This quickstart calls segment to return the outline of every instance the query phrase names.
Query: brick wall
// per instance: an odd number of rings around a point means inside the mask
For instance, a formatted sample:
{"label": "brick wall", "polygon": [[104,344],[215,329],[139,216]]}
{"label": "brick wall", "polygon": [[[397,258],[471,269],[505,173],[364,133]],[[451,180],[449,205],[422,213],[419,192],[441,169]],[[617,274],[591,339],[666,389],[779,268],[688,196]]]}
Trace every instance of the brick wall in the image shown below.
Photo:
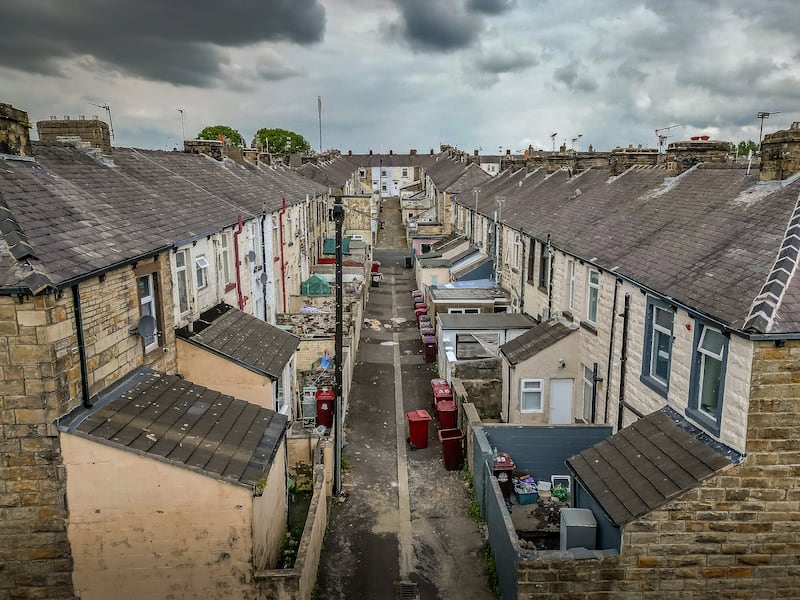
{"label": "brick wall", "polygon": [[40,141],[57,140],[72,137],[78,137],[100,151],[105,155],[111,155],[110,130],[106,123],[97,119],[74,119],[64,118],[37,122],[37,129]]}

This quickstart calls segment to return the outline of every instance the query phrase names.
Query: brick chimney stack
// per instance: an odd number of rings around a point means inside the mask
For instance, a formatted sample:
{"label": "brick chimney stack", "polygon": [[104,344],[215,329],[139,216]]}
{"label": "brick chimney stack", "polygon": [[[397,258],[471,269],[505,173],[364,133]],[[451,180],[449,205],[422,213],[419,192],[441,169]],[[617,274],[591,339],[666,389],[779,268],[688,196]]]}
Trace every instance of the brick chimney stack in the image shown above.
{"label": "brick chimney stack", "polygon": [[27,112],[14,108],[11,104],[0,103],[0,154],[29,157],[32,156],[32,151],[29,133],[30,125]]}
{"label": "brick chimney stack", "polygon": [[784,180],[800,171],[800,122],[793,122],[789,129],[775,132],[764,136],[761,147],[761,156],[760,181],[769,181]]}
{"label": "brick chimney stack", "polygon": [[697,164],[702,162],[704,166],[719,166],[727,164],[731,150],[730,142],[718,140],[709,140],[707,136],[695,136],[689,140],[671,143],[668,147],[666,157],[667,176],[676,176]]}
{"label": "brick chimney stack", "polygon": [[611,176],[618,176],[632,166],[655,166],[658,160],[659,154],[657,149],[651,148],[634,147],[630,145],[626,148],[618,147],[613,149],[609,160],[610,172]]}
{"label": "brick chimney stack", "polygon": [[111,146],[109,125],[95,117],[91,119],[79,119],[75,120],[66,115],[63,119],[53,119],[42,121],[38,121],[36,125],[40,141],[64,141],[78,139],[87,143],[93,148],[99,150],[101,154],[107,156],[111,156]]}

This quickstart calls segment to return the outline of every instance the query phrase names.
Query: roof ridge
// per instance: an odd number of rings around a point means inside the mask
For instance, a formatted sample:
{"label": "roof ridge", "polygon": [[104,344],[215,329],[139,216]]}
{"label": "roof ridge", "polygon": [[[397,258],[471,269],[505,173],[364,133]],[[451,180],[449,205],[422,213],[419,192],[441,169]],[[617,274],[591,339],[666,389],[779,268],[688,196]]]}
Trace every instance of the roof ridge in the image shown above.
{"label": "roof ridge", "polygon": [[774,324],[775,316],[780,306],[788,286],[797,270],[798,262],[800,258],[800,194],[797,200],[775,261],[760,292],[754,299],[744,325],[745,330],[750,329],[768,333]]}
{"label": "roof ridge", "polygon": [[35,257],[33,249],[26,236],[0,191],[0,234],[6,243],[11,254],[17,261]]}

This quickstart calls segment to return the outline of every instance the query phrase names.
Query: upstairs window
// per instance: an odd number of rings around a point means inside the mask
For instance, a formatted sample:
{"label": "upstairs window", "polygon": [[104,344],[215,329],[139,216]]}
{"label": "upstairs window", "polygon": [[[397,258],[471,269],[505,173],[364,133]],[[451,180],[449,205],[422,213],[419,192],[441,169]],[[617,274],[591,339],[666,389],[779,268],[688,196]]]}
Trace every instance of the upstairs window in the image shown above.
{"label": "upstairs window", "polygon": [[221,233],[221,245],[220,256],[221,270],[225,284],[231,283],[232,280],[231,275],[232,271],[230,263],[229,233]]}
{"label": "upstairs window", "polygon": [[715,435],[719,435],[724,393],[724,381],[726,369],[728,339],[720,330],[699,322],[696,325],[694,348],[694,354],[690,382],[688,415],[697,421]]}
{"label": "upstairs window", "polygon": [[[137,277],[137,281],[138,293],[140,305],[140,316],[150,316],[157,321],[158,319],[156,293],[156,281],[154,272]],[[156,331],[150,336],[144,337],[144,344],[145,352],[149,351],[158,346],[158,332]]]}
{"label": "upstairs window", "polygon": [[568,297],[568,306],[570,310],[574,309],[575,303],[575,286],[576,264],[574,260],[568,259],[566,266],[566,273]]}
{"label": "upstairs window", "polygon": [[187,250],[182,250],[175,253],[178,300],[179,313],[183,314],[189,311],[189,298],[188,293],[189,289],[187,267]]}
{"label": "upstairs window", "polygon": [[207,285],[207,270],[209,266],[208,260],[202,255],[195,258],[196,268],[196,273],[197,289],[204,289]]}
{"label": "upstairs window", "polygon": [[550,252],[547,244],[541,242],[540,247],[539,276],[538,284],[540,288],[547,289],[548,287],[550,276]]}
{"label": "upstairs window", "polygon": [[671,308],[654,298],[648,298],[647,302],[642,373],[642,381],[663,396],[667,396],[670,374],[674,315]]}
{"label": "upstairs window", "polygon": [[599,294],[599,287],[600,275],[599,271],[589,268],[587,275],[587,301],[586,320],[593,325],[596,325],[597,321],[597,317]]}

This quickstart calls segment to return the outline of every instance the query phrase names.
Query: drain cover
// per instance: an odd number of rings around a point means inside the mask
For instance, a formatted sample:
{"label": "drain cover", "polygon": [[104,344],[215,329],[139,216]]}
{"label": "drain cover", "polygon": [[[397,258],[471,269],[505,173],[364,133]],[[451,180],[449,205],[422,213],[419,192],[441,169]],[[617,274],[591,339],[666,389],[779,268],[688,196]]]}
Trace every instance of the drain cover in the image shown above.
{"label": "drain cover", "polygon": [[397,587],[397,600],[419,600],[419,591],[416,583],[407,581],[400,581]]}

